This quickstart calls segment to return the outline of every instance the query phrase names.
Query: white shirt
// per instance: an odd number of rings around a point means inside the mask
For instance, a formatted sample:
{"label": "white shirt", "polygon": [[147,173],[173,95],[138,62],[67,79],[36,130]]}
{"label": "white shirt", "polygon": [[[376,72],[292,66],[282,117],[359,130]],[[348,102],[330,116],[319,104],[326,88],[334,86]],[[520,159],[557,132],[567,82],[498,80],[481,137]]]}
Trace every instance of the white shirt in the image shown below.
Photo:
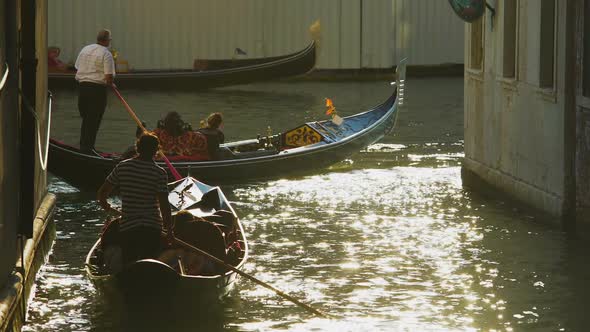
{"label": "white shirt", "polygon": [[89,82],[106,85],[105,75],[110,74],[115,75],[115,66],[113,57],[110,51],[105,47],[99,44],[91,44],[83,48],[79,54],[75,64],[77,71],[75,78],[80,82]]}

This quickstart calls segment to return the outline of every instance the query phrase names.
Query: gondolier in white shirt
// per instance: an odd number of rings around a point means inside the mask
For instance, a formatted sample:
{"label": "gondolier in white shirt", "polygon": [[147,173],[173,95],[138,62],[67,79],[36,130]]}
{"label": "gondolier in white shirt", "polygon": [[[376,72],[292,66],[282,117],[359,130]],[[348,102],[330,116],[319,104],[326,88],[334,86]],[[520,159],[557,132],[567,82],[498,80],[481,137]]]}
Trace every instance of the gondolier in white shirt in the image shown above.
{"label": "gondolier in white shirt", "polygon": [[106,106],[107,100],[107,89],[112,85],[115,74],[115,66],[113,56],[108,48],[111,40],[111,32],[106,29],[98,31],[97,38],[97,43],[85,46],[78,55],[75,65],[77,72],[75,77],[79,84],[78,109],[82,119],[80,141],[80,149],[84,152],[91,154],[97,154],[94,149],[96,138]]}

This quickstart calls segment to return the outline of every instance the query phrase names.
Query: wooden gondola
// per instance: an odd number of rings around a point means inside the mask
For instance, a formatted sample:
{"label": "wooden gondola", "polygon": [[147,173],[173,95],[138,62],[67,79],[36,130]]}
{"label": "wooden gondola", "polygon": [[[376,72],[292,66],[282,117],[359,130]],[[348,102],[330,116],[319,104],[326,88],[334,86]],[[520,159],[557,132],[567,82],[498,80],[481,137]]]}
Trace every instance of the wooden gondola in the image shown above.
{"label": "wooden gondola", "polygon": [[[305,74],[315,68],[316,58],[316,42],[312,41],[305,49],[292,54],[267,58],[214,60],[196,60],[195,65],[196,69],[186,70],[140,70],[122,73],[118,73],[115,80],[117,85],[122,88],[146,88],[195,90],[212,88],[264,81]],[[48,72],[48,83],[50,88],[75,88],[77,84],[74,77],[76,73],[71,72]]]}
{"label": "wooden gondola", "polygon": [[[141,260],[130,264],[114,274],[105,263],[103,248],[100,238],[90,250],[85,261],[86,271],[92,282],[100,289],[107,293],[119,292],[137,297],[147,296],[152,297],[156,296],[160,297],[164,296],[174,299],[187,299],[191,301],[207,301],[225,296],[232,288],[238,276],[237,272],[227,269],[215,275],[192,275],[187,272],[179,272],[179,267],[173,267],[159,261],[152,259]],[[218,211],[226,211],[233,215],[233,230],[231,238],[236,240],[239,250],[234,250],[233,258],[229,259],[227,263],[240,271],[248,258],[248,244],[241,224],[237,215],[219,187],[212,187],[189,177],[169,184],[170,193],[169,198],[174,214],[181,210],[188,210],[194,215],[207,219],[216,216]],[[226,239],[230,238],[226,233]]]}
{"label": "wooden gondola", "polygon": [[[169,158],[175,167],[183,176],[192,175],[207,183],[220,184],[237,183],[259,179],[276,178],[296,174],[307,174],[314,170],[325,168],[342,160],[376,142],[393,130],[400,107],[403,103],[403,97],[405,81],[405,67],[401,64],[398,68],[398,79],[391,96],[380,105],[368,111],[343,118],[343,122],[339,125],[330,120],[308,122],[292,129],[272,136],[234,142],[223,144],[221,148],[221,160],[194,161],[173,157]],[[120,161],[117,154],[88,155],[80,152],[78,148],[51,139],[49,150],[49,169],[53,174],[61,177],[71,184],[80,188],[94,189],[98,188],[115,165]],[[159,163],[165,168],[164,162]]]}

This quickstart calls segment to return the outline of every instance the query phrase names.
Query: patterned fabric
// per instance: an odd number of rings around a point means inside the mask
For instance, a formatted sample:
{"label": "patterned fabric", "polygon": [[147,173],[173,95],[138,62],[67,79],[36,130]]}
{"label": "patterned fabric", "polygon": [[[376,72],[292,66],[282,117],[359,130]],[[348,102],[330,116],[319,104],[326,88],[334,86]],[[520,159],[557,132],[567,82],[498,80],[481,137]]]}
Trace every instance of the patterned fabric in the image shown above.
{"label": "patterned fabric", "polygon": [[163,129],[158,128],[153,131],[159,138],[162,149],[166,155],[188,156],[193,157],[202,157],[202,159],[208,159],[209,157],[207,145],[207,140],[206,136],[198,132],[192,131],[187,131],[181,135],[176,137],[169,134]]}
{"label": "patterned fabric", "polygon": [[165,170],[157,165],[154,161],[146,161],[134,158],[120,162],[109,175],[106,180],[115,187],[119,188],[122,204],[122,209],[123,215],[120,226],[121,231],[123,231],[140,226],[161,229],[162,220],[157,197],[157,193],[168,193],[167,182],[167,174]]}
{"label": "patterned fabric", "polygon": [[98,44],[91,44],[83,48],[78,56],[75,65],[77,72],[75,77],[78,82],[88,82],[106,85],[105,75],[108,74],[115,76],[115,68],[113,56],[107,48]]}

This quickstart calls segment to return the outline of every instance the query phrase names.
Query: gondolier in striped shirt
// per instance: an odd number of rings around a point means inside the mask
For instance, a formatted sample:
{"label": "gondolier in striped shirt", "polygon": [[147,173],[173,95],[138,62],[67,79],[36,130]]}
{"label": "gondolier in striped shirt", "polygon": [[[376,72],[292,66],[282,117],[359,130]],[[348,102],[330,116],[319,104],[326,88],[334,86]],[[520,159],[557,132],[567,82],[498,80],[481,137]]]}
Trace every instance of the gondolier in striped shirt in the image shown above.
{"label": "gondolier in striped shirt", "polygon": [[75,65],[77,72],[75,77],[79,84],[78,108],[82,120],[80,142],[80,149],[84,152],[91,154],[96,154],[94,149],[96,138],[107,103],[107,88],[113,84],[113,80],[115,76],[115,66],[113,56],[108,48],[112,39],[110,30],[103,29],[97,33],[97,43],[85,46],[78,55]]}
{"label": "gondolier in striped shirt", "polygon": [[119,227],[120,231],[120,239],[124,264],[147,258],[156,258],[160,250],[162,223],[167,230],[169,235],[172,236],[172,223],[171,212],[168,200],[167,176],[166,171],[155,163],[154,158],[159,148],[159,140],[154,134],[144,133],[138,140],[136,146],[138,156],[121,162],[111,172],[98,192],[98,200],[101,207],[108,211],[114,210],[107,201],[107,198],[114,188],[118,188],[122,203],[122,216]]}

